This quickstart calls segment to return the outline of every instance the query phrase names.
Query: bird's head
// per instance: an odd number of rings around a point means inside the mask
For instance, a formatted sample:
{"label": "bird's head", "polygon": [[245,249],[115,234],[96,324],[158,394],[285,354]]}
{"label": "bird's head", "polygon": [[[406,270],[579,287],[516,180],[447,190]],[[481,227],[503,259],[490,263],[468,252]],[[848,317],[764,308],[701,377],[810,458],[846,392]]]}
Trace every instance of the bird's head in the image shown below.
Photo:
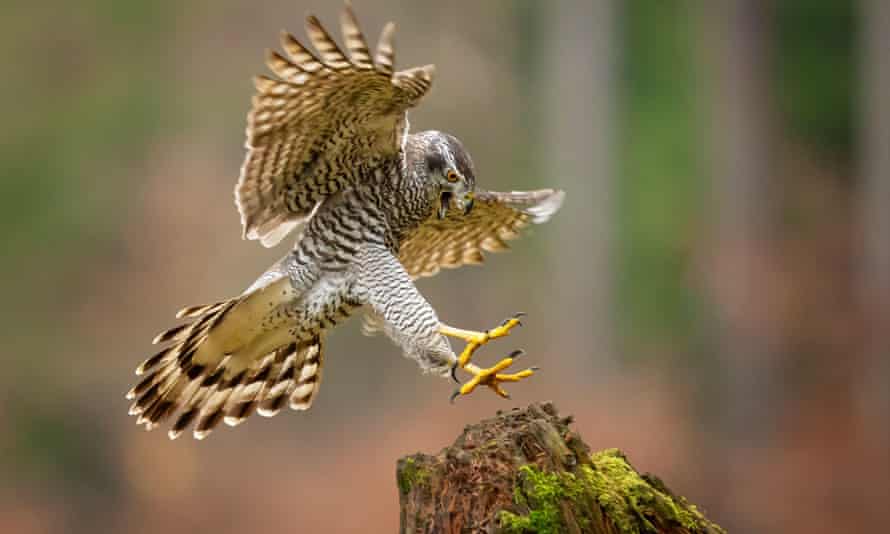
{"label": "bird's head", "polygon": [[428,179],[432,182],[436,201],[438,202],[437,213],[440,219],[445,217],[452,204],[465,214],[469,214],[472,209],[475,189],[475,173],[471,158],[459,140],[451,135],[436,131],[431,131],[420,134],[424,137],[425,145],[423,153]]}

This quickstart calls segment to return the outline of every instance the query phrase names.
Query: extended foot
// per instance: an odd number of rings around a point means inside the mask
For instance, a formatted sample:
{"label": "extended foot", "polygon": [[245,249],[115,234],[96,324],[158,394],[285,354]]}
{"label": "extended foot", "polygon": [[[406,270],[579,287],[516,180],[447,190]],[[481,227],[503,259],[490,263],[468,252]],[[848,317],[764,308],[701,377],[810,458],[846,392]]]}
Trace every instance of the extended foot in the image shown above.
{"label": "extended foot", "polygon": [[490,340],[509,335],[510,331],[515,327],[521,325],[520,318],[526,314],[520,312],[505,320],[499,326],[485,332],[459,329],[443,324],[440,327],[440,333],[444,335],[464,340],[466,344],[457,361],[452,369],[452,377],[457,381],[455,372],[458,367],[462,368],[466,368],[476,350]]}
{"label": "extended foot", "polygon": [[516,373],[499,373],[513,364],[516,359],[524,353],[522,350],[517,350],[490,368],[482,369],[473,364],[469,363],[461,368],[474,375],[474,376],[455,391],[451,398],[452,403],[459,396],[471,394],[479,385],[487,386],[500,396],[504,398],[509,398],[509,394],[500,386],[502,382],[517,382],[533,375],[539,368],[532,367]]}

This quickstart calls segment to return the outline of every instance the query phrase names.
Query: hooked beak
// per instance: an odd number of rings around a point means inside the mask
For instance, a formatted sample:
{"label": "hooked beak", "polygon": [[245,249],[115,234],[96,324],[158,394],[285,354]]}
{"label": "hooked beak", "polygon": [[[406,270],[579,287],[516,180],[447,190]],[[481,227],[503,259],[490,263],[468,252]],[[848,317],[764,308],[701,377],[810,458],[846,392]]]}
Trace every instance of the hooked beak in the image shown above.
{"label": "hooked beak", "polygon": [[470,213],[474,205],[474,192],[468,192],[464,198],[465,201],[463,211],[465,216]]}
{"label": "hooked beak", "polygon": [[446,218],[450,205],[451,199],[453,195],[450,191],[445,191],[441,193],[440,200],[440,205],[437,213],[440,220]]}
{"label": "hooked beak", "polygon": [[[445,191],[441,193],[440,200],[440,205],[437,213],[439,219],[445,219],[448,213],[452,199],[455,198],[453,193],[449,191]],[[458,209],[461,209],[464,215],[468,215],[471,211],[474,205],[474,192],[467,192],[464,196],[459,198],[456,203]]]}

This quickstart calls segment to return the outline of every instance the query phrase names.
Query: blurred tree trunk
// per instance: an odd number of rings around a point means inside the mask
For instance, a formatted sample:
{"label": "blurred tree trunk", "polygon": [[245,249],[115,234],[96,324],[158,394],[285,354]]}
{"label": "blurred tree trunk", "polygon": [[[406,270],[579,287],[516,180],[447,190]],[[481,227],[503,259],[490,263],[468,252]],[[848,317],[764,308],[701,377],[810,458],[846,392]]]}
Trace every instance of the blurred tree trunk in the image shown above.
{"label": "blurred tree trunk", "polygon": [[766,246],[777,215],[778,198],[781,190],[774,174],[776,134],[773,122],[774,110],[769,94],[772,24],[769,2],[765,0],[725,0],[708,4],[705,25],[708,31],[711,66],[714,76],[712,106],[712,140],[715,157],[713,176],[717,226],[715,240],[722,247],[716,251],[740,263],[729,273],[733,299],[737,310],[722,310],[719,344],[726,382],[727,413],[722,417],[724,431],[731,440],[733,432],[743,432],[745,441],[755,441],[767,432],[773,420],[771,408],[778,384],[771,367],[780,342],[761,331],[751,333],[738,323],[748,318],[737,314],[756,315],[769,300],[758,291],[754,262],[759,258],[758,249]]}
{"label": "blurred tree trunk", "polygon": [[[615,46],[615,4],[613,0],[534,3],[536,19],[542,25],[539,61],[539,98],[533,100],[544,104],[537,114],[541,119],[539,141],[540,171],[547,181],[570,192],[565,209],[572,211],[571,217],[556,217],[553,222],[561,239],[551,240],[549,278],[556,286],[545,297],[550,301],[556,296],[564,317],[586,318],[583,327],[571,321],[555,321],[552,326],[555,339],[559,339],[561,352],[565,354],[595,354],[597,361],[592,364],[600,368],[596,375],[608,379],[608,372],[602,372],[615,364],[611,289],[614,285],[611,251],[613,228],[613,162],[614,144],[613,109]],[[579,286],[577,280],[587,280]]]}
{"label": "blurred tree trunk", "polygon": [[890,47],[890,2],[883,0],[866,0],[863,4],[864,39],[862,43],[863,101],[863,122],[862,183],[860,203],[863,210],[864,246],[864,264],[861,288],[871,333],[867,342],[866,371],[859,389],[864,431],[877,443],[890,444],[890,389],[887,384],[890,377],[890,292],[890,98],[890,63],[886,57]]}
{"label": "blurred tree trunk", "polygon": [[397,470],[401,509],[401,532],[405,534],[472,533],[530,533],[546,534],[569,533],[611,534],[628,532],[701,533],[724,532],[682,498],[673,494],[656,476],[639,474],[620,451],[608,450],[593,454],[579,436],[568,428],[571,417],[561,418],[551,403],[536,403],[523,410],[517,409],[467,427],[454,443],[434,456],[418,453],[399,460]]}
{"label": "blurred tree trunk", "polygon": [[[770,98],[771,71],[774,41],[772,4],[767,0],[724,0],[704,4],[707,59],[712,73],[711,96],[711,141],[714,155],[713,180],[716,232],[713,238],[718,298],[717,315],[717,340],[721,367],[717,382],[720,392],[719,410],[712,414],[720,429],[718,449],[731,452],[722,463],[725,470],[714,483],[719,487],[741,488],[750,485],[745,467],[749,456],[774,441],[778,415],[774,407],[782,403],[783,385],[779,370],[782,328],[776,319],[764,319],[776,300],[759,285],[769,273],[771,240],[775,237],[782,187],[775,173],[778,137],[775,126],[775,107]],[[729,530],[756,531],[756,518],[735,517],[744,523],[728,525]],[[723,505],[727,511],[733,508],[732,491],[726,491]]]}

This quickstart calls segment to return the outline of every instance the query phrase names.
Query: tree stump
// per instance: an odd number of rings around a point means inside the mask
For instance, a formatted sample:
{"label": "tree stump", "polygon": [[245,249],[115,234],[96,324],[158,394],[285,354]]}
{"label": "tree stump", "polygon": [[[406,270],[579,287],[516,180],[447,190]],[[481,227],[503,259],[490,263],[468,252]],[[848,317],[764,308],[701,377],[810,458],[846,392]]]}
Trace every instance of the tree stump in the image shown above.
{"label": "tree stump", "polygon": [[479,423],[467,426],[455,442],[434,456],[420,453],[398,460],[397,477],[401,509],[401,530],[402,534],[513,533],[724,533],[722,529],[707,519],[683,498],[674,494],[656,476],[638,473],[618,449],[610,449],[592,454],[579,435],[569,430],[572,417],[560,417],[552,403],[536,403],[523,410],[515,409]]}

